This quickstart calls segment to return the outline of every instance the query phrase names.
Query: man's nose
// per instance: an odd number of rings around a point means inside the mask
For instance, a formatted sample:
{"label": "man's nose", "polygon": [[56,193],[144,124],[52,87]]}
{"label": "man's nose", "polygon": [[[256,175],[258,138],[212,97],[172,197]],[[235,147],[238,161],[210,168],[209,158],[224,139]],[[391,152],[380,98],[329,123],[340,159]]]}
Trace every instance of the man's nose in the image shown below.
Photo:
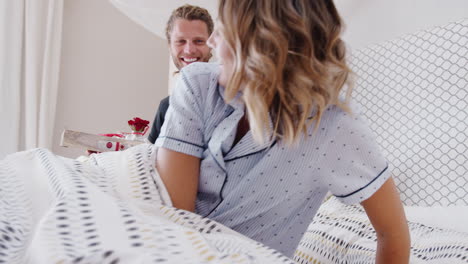
{"label": "man's nose", "polygon": [[196,49],[195,45],[194,44],[189,42],[189,43],[186,44],[184,48],[184,52],[190,54],[190,53],[194,53]]}

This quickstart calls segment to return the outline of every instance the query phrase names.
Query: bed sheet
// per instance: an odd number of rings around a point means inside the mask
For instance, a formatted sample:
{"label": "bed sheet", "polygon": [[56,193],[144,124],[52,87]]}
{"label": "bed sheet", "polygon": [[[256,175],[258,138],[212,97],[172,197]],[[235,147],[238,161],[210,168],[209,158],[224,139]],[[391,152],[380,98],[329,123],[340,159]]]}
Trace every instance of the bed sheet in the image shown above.
{"label": "bed sheet", "polygon": [[[376,241],[376,234],[363,209],[358,205],[343,205],[336,197],[331,197],[322,205],[301,241],[295,253],[294,260],[298,263],[304,264],[321,263],[358,263],[362,264],[369,263],[375,263]],[[426,225],[416,222],[408,221],[411,235],[411,254],[410,263],[417,264],[423,263],[440,264],[466,264],[468,260],[468,233]]]}
{"label": "bed sheet", "polygon": [[14,154],[0,161],[0,263],[204,263],[293,263],[291,259],[286,258],[278,252],[266,247],[227,228],[220,224],[191,213],[168,206],[167,194],[162,186],[158,183],[159,179],[153,167],[153,147],[149,144],[143,144],[121,152],[110,152],[92,156],[85,162],[59,157],[44,149],[38,149]]}
{"label": "bed sheet", "polygon": [[466,233],[468,234],[468,206],[433,206],[429,207],[425,206],[405,206],[405,212],[407,219],[411,222],[420,223],[424,225],[444,229],[448,229]]}

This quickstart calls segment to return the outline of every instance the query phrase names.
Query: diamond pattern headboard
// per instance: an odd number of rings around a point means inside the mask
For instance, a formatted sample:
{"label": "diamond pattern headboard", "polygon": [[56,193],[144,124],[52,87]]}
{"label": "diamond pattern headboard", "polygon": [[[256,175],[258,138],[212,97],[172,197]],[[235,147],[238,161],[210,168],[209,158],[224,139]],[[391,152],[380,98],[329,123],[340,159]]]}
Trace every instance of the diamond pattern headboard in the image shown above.
{"label": "diamond pattern headboard", "polygon": [[354,93],[355,100],[361,105],[383,151],[393,168],[393,173],[404,203],[408,205],[430,206],[435,205],[468,205],[467,143],[468,127],[468,18],[464,20],[403,37],[394,41],[390,41],[355,52],[350,61],[351,67],[357,77]]}

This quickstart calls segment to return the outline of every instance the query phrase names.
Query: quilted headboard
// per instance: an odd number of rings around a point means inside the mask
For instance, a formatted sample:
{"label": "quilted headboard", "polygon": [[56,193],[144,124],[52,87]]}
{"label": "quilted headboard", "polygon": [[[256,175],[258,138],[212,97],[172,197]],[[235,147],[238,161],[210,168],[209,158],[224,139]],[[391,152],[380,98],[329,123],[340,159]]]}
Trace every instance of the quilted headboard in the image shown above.
{"label": "quilted headboard", "polygon": [[468,127],[468,18],[460,21],[407,36],[370,47],[353,53],[350,64],[357,77],[353,98],[362,106],[365,115],[370,121],[370,125],[377,137],[378,142],[392,167],[396,182],[401,193],[401,198],[406,205],[430,206],[435,205],[468,205],[467,143]]}

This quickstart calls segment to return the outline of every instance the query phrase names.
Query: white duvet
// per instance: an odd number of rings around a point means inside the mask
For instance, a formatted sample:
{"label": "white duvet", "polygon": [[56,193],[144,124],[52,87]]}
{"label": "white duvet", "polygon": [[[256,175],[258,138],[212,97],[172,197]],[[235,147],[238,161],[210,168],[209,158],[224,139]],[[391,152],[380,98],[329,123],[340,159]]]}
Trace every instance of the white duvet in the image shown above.
{"label": "white duvet", "polygon": [[406,216],[408,221],[415,223],[419,223],[427,226],[450,230],[467,233],[468,237],[468,206],[434,206],[430,207],[410,206],[405,206],[405,210]]}
{"label": "white duvet", "polygon": [[168,197],[153,167],[151,145],[143,144],[125,151],[94,155],[85,162],[58,157],[43,148],[14,154],[0,161],[0,263],[194,263],[290,263],[293,262],[277,252],[234,232],[219,224],[194,214],[167,206],[169,202]]}
{"label": "white duvet", "polygon": [[[94,155],[85,162],[57,157],[44,148],[13,154],[0,162],[0,263],[192,263],[293,263],[290,259],[217,223],[188,212],[170,207],[167,193],[153,167],[152,146],[144,144],[122,152],[116,152]],[[345,206],[332,197],[321,208],[301,241],[294,258],[297,263],[373,263],[375,259],[375,233],[361,207],[355,206]],[[420,208],[407,210],[412,239],[411,263],[468,263],[468,233],[438,228],[431,224],[423,224],[414,217],[431,216],[420,212]],[[433,219],[442,217],[432,212]],[[460,222],[462,227],[467,225]]]}
{"label": "white duvet", "polygon": [[[295,261],[302,264],[329,263],[370,264],[375,263],[376,247],[376,234],[363,208],[358,205],[345,205],[336,198],[332,197],[322,205],[301,241],[294,256]],[[442,209],[431,212],[430,208],[423,209],[405,207],[406,211],[410,215],[408,223],[411,235],[411,249],[410,264],[468,264],[468,233],[458,231],[452,226],[448,228],[442,228],[440,220],[449,220],[453,223],[459,220],[463,213],[459,212],[448,216],[449,210]],[[426,215],[420,212],[425,209]],[[436,215],[442,213],[446,215]],[[465,227],[468,222],[464,222]]]}

